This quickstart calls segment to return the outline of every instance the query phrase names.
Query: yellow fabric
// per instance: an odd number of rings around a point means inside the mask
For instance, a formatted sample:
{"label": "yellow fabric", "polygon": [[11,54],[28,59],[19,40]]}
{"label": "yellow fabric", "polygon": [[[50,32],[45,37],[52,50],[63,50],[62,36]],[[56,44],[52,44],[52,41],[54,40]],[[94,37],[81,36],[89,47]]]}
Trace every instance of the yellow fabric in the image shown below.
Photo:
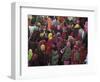
{"label": "yellow fabric", "polygon": [[53,38],[53,36],[51,32],[50,34],[49,32],[48,37],[49,40]]}
{"label": "yellow fabric", "polygon": [[80,28],[80,26],[81,25],[77,24],[73,27],[76,28]]}

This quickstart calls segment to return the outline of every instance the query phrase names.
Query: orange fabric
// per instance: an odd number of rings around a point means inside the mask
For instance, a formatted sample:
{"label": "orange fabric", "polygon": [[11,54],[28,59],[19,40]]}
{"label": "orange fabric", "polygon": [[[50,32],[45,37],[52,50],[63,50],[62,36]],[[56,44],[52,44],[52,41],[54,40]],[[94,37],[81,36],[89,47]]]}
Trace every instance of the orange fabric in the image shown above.
{"label": "orange fabric", "polygon": [[52,23],[51,18],[48,18],[48,29],[51,29]]}

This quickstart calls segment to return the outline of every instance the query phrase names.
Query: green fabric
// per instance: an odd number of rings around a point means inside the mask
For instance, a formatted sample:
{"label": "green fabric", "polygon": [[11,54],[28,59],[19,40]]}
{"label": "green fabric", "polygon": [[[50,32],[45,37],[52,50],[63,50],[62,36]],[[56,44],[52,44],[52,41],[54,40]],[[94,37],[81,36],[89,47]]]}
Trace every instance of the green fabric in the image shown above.
{"label": "green fabric", "polygon": [[33,26],[32,30],[35,31],[33,30],[38,30],[38,27],[37,26]]}
{"label": "green fabric", "polygon": [[69,59],[71,54],[71,48],[67,48],[66,46],[65,51],[62,57],[62,61]]}
{"label": "green fabric", "polygon": [[30,61],[32,58],[32,50],[29,50],[28,55],[28,60]]}
{"label": "green fabric", "polygon": [[36,17],[33,17],[31,21],[33,22],[31,23],[35,23],[36,21]]}
{"label": "green fabric", "polygon": [[52,51],[51,56],[51,61],[52,65],[56,65],[58,62],[58,57],[59,57],[57,53],[57,51]]}
{"label": "green fabric", "polygon": [[76,52],[75,55],[76,60],[79,60],[80,59],[80,55],[79,52]]}

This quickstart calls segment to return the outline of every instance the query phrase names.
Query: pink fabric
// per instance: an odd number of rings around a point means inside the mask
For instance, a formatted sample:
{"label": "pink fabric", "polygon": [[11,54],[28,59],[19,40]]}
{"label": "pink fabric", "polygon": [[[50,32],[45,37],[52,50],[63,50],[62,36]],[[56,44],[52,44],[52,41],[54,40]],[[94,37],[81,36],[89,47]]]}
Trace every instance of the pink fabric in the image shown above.
{"label": "pink fabric", "polygon": [[68,65],[69,63],[69,61],[64,61],[64,65]]}

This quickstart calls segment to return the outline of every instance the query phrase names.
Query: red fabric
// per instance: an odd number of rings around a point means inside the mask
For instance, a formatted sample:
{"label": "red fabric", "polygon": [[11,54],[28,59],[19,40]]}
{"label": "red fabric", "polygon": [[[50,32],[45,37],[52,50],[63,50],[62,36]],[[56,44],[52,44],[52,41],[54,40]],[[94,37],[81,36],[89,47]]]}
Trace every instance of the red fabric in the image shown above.
{"label": "red fabric", "polygon": [[54,40],[48,40],[48,42],[46,44],[46,53],[49,54],[51,53],[52,47],[52,41]]}
{"label": "red fabric", "polygon": [[76,56],[75,51],[72,51],[71,60],[71,64],[79,64],[79,62],[76,58]]}
{"label": "red fabric", "polygon": [[81,47],[80,50],[80,63],[83,63],[86,58],[87,54],[87,53],[85,49]]}

